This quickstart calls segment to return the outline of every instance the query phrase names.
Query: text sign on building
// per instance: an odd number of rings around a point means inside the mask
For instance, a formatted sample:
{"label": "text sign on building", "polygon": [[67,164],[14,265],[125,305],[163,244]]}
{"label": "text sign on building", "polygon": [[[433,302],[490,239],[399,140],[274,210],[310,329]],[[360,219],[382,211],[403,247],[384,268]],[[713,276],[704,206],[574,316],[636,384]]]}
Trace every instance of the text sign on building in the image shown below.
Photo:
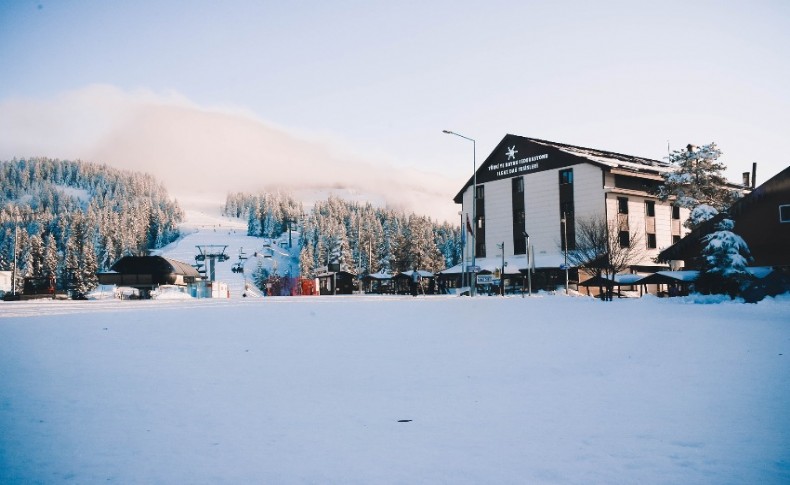
{"label": "text sign on building", "polygon": [[477,275],[477,283],[480,284],[491,284],[493,280],[493,279],[492,275]]}
{"label": "text sign on building", "polygon": [[551,170],[567,167],[581,163],[581,158],[562,151],[554,147],[545,145],[523,138],[509,135],[502,141],[486,160],[483,165],[477,173],[477,180],[478,184]]}
{"label": "text sign on building", "polygon": [[488,164],[487,170],[494,179],[511,176],[538,170],[540,167],[540,161],[548,159],[549,155],[546,153],[517,159],[517,154],[516,145],[508,147],[505,153],[507,160],[501,162]]}

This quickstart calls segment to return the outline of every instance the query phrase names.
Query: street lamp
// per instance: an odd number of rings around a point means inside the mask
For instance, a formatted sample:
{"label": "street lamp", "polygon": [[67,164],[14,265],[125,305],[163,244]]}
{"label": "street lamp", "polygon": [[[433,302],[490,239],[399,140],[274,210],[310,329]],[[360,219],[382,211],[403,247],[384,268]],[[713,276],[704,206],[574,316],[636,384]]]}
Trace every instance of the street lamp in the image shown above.
{"label": "street lamp", "polygon": [[500,290],[501,296],[505,297],[505,291],[504,287],[505,279],[505,268],[506,264],[505,259],[505,245],[504,240],[501,244],[497,244],[497,246],[502,252],[502,262],[500,276]]}
{"label": "street lamp", "polygon": [[529,234],[525,231],[523,231],[521,236],[525,237],[526,241],[527,266],[528,288],[529,296],[531,296],[532,285],[531,284],[531,268],[532,270],[531,257],[530,244],[529,242],[530,238]]}
{"label": "street lamp", "polygon": [[19,217],[18,213],[15,220],[14,229],[14,240],[13,251],[12,284],[12,294],[16,299],[17,295],[17,289],[16,285],[17,273],[17,255],[18,233]]}
{"label": "street lamp", "polygon": [[[461,259],[462,268],[461,275],[461,282],[460,287],[463,288],[465,280],[466,262],[466,257],[465,244],[462,244],[461,252],[462,250]],[[458,211],[458,215],[460,216],[460,222],[461,240],[464,241],[465,239],[465,229],[463,219],[463,211]]]}
{"label": "street lamp", "polygon": [[470,141],[473,143],[473,169],[472,214],[473,225],[472,234],[473,243],[472,246],[472,273],[470,276],[470,296],[475,296],[476,280],[475,268],[476,258],[476,232],[477,228],[476,211],[476,144],[475,140],[455,132],[448,130],[441,130],[446,134],[451,134]]}
{"label": "street lamp", "polygon": [[565,281],[565,290],[566,296],[569,292],[568,262],[567,258],[568,250],[567,225],[566,215],[563,211],[561,221],[563,228],[564,250],[564,259]]}

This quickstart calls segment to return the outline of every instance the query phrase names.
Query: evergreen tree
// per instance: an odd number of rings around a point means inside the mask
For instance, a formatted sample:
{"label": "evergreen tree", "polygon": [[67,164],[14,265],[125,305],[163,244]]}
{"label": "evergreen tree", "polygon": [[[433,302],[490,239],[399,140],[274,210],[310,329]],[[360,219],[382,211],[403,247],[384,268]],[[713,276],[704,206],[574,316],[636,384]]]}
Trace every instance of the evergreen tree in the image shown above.
{"label": "evergreen tree", "polygon": [[675,169],[664,174],[664,183],[658,189],[657,194],[662,201],[673,200],[673,204],[680,207],[691,209],[704,204],[712,207],[718,211],[723,211],[741,196],[740,192],[727,187],[727,182],[722,173],[727,167],[717,160],[722,154],[714,142],[700,147],[689,145],[684,149],[672,151],[668,159]]}
{"label": "evergreen tree", "polygon": [[304,244],[299,256],[299,270],[302,277],[306,278],[310,278],[314,277],[315,273],[315,263],[314,258],[313,249],[311,244]]}
{"label": "evergreen tree", "polygon": [[30,276],[42,276],[44,273],[43,269],[44,267],[44,244],[42,238],[37,234],[29,238],[30,251],[29,252],[28,267],[27,271]]}
{"label": "evergreen tree", "polygon": [[44,257],[42,271],[44,276],[56,276],[59,261],[59,257],[54,237],[50,234],[45,237]]}
{"label": "evergreen tree", "polygon": [[703,292],[722,294],[727,294],[734,298],[742,292],[751,279],[751,275],[747,272],[746,268],[751,257],[749,249],[743,238],[733,232],[735,223],[730,219],[726,218],[716,223],[716,231],[702,238],[705,245],[702,251],[703,261],[703,269],[697,285]]}

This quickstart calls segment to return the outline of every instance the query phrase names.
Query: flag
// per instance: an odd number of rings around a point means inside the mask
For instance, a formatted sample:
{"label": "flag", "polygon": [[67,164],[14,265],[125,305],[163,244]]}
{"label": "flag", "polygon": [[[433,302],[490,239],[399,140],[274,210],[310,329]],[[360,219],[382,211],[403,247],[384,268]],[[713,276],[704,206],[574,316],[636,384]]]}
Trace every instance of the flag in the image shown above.
{"label": "flag", "polygon": [[468,213],[466,216],[466,225],[468,233],[474,236],[474,232],[471,225]]}

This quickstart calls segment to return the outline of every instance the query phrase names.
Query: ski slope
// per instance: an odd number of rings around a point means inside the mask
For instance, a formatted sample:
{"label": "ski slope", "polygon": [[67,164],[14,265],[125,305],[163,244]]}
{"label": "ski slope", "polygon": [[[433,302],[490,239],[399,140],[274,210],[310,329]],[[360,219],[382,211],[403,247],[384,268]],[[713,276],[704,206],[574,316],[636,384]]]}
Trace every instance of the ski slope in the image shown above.
{"label": "ski slope", "polygon": [[[287,233],[274,241],[262,238],[247,236],[247,225],[245,220],[210,214],[207,209],[187,209],[185,213],[185,221],[180,227],[183,237],[156,252],[158,255],[194,264],[199,245],[218,245],[227,246],[226,253],[231,258],[224,262],[215,262],[215,279],[228,285],[231,298],[243,298],[245,293],[249,297],[262,296],[254,286],[251,277],[259,263],[273,273],[298,275],[298,248],[299,232],[292,231],[292,248],[281,247],[280,242],[287,246],[288,240]],[[243,262],[245,272],[236,274],[231,270],[236,262]],[[239,257],[242,250],[248,259],[241,261]]]}

